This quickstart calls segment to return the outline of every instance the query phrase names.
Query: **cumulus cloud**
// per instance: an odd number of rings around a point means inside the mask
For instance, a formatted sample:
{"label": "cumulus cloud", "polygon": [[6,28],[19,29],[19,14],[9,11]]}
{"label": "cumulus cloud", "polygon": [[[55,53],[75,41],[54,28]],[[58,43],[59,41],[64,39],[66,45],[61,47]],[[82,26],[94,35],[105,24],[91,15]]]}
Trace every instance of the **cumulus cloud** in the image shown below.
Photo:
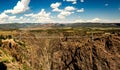
{"label": "cumulus cloud", "polygon": [[4,13],[1,13],[0,15],[0,19],[8,18],[8,15]]}
{"label": "cumulus cloud", "polygon": [[90,20],[85,21],[88,22],[101,22],[101,19],[99,18],[94,18]]}
{"label": "cumulus cloud", "polygon": [[47,23],[51,22],[51,23],[55,21],[53,19],[52,21],[50,14],[52,13],[47,12],[43,9],[41,10],[39,10],[41,11],[35,14],[33,13],[28,14],[24,14],[23,16],[18,17],[10,15],[8,15],[5,13],[1,13],[0,16],[0,23],[12,23],[16,22],[21,23],[31,23],[32,22],[37,23],[41,22],[39,23]]}
{"label": "cumulus cloud", "polygon": [[57,3],[52,3],[51,6],[51,8],[57,8],[62,4],[59,2],[55,2]]}
{"label": "cumulus cloud", "polygon": [[4,13],[10,13],[15,14],[22,13],[29,9],[29,6],[30,0],[20,0],[22,1],[18,1],[18,4],[17,2],[16,7],[15,5],[13,9],[11,9],[5,10]]}
{"label": "cumulus cloud", "polygon": [[62,10],[61,11],[57,16],[57,17],[61,19],[66,19],[64,18],[72,14],[73,13],[75,13],[72,11],[77,10],[72,6],[68,6],[66,7]]}
{"label": "cumulus cloud", "polygon": [[1,13],[0,16],[0,23],[4,23],[6,19],[7,17],[8,19],[8,15],[4,14],[6,13]]}
{"label": "cumulus cloud", "polygon": [[16,16],[10,16],[3,12],[3,13],[0,14],[0,23],[11,23],[16,21],[14,20],[17,20]]}
{"label": "cumulus cloud", "polygon": [[35,14],[31,13],[33,14],[25,14],[26,17],[30,17],[32,19],[36,21],[34,22],[42,22],[42,23],[55,22],[51,19],[50,14],[52,13],[48,13],[44,10],[46,9],[42,9],[39,13]]}
{"label": "cumulus cloud", "polygon": [[72,2],[72,4],[76,4],[77,2],[77,0],[62,0],[68,2]]}
{"label": "cumulus cloud", "polygon": [[[57,18],[64,19],[68,16],[72,14],[76,11],[77,12],[84,12],[84,8],[82,8],[79,10],[72,6],[67,6],[63,9],[59,9],[59,8],[61,4],[62,3],[57,2],[56,3],[52,3],[50,6],[53,10],[51,11],[55,12],[59,12],[60,13],[56,16],[59,17]],[[76,0],[65,0],[63,1],[67,1],[70,2],[68,1],[72,2],[75,1],[76,3]]]}
{"label": "cumulus cloud", "polygon": [[31,13],[32,14],[25,14],[25,16],[27,16],[30,17],[28,16],[36,18],[45,17],[45,18],[49,17],[51,13],[46,13],[45,9],[42,9],[39,13],[35,14]]}
{"label": "cumulus cloud", "polygon": [[68,6],[66,7],[65,8],[66,11],[70,11],[77,10],[72,6]]}
{"label": "cumulus cloud", "polygon": [[72,11],[77,10],[72,6],[68,6],[63,9],[59,9],[59,8],[61,4],[62,3],[57,2],[56,3],[52,3],[50,6],[53,10],[51,11],[55,12],[59,12],[60,13],[56,16],[61,19],[65,19],[65,17],[70,15],[75,12]]}
{"label": "cumulus cloud", "polygon": [[57,3],[52,3],[50,7],[54,9],[51,11],[57,12],[61,12],[61,11],[58,7],[62,4],[59,2],[55,2]]}
{"label": "cumulus cloud", "polygon": [[61,10],[57,8],[56,8],[51,11],[56,12],[61,12],[63,10]]}
{"label": "cumulus cloud", "polygon": [[73,12],[66,11],[62,11],[60,14],[59,13],[57,17],[61,19],[65,19],[65,17],[72,14]]}
{"label": "cumulus cloud", "polygon": [[[72,2],[72,4],[77,4],[77,0],[62,0],[68,2]],[[80,0],[80,2],[84,2],[84,0]]]}
{"label": "cumulus cloud", "polygon": [[96,18],[92,19],[92,22],[97,22],[101,20],[100,18]]}
{"label": "cumulus cloud", "polygon": [[77,12],[84,12],[84,8],[79,9],[81,10],[77,10]]}
{"label": "cumulus cloud", "polygon": [[102,19],[98,18],[92,18],[94,19],[89,19],[85,20],[81,19],[77,19],[73,22],[78,23],[90,22],[94,22],[92,23],[97,22],[101,22],[101,20],[104,21]]}
{"label": "cumulus cloud", "polygon": [[24,21],[20,19],[21,18],[14,16],[16,15],[8,15],[8,13],[13,14],[17,14],[22,13],[28,10],[29,10],[29,6],[28,6],[30,2],[30,0],[20,0],[22,1],[18,1],[16,5],[16,6],[13,7],[13,9],[10,9],[6,10],[0,14],[0,23],[6,23],[19,22],[23,21],[24,23]]}

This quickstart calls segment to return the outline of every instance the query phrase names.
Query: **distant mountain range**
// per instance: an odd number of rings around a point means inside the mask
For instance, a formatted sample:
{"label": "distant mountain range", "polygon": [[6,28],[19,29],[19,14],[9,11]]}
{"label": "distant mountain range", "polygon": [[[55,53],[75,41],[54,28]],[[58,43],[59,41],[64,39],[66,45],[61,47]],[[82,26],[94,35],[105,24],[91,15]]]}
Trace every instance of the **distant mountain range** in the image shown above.
{"label": "distant mountain range", "polygon": [[51,23],[47,24],[35,23],[10,23],[6,24],[0,24],[0,29],[6,30],[13,29],[26,28],[30,27],[28,28],[42,27],[74,27],[72,28],[77,27],[120,27],[120,23],[72,23],[68,24],[70,23],[66,24],[64,24],[60,23],[62,24],[58,23],[53,23],[55,24]]}

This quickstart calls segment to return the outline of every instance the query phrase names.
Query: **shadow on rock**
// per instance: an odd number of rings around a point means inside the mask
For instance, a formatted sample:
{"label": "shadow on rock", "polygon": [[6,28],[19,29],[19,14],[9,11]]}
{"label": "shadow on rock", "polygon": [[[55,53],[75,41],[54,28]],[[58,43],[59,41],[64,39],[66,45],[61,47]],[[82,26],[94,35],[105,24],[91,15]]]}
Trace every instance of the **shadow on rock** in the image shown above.
{"label": "shadow on rock", "polygon": [[0,70],[7,70],[7,66],[2,62],[0,62]]}

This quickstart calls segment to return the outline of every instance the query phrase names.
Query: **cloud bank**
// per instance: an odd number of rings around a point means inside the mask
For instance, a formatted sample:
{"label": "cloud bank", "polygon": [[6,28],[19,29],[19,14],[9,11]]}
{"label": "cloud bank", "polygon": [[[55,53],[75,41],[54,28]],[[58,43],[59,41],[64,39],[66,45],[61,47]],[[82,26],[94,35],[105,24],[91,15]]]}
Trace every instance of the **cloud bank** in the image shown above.
{"label": "cloud bank", "polygon": [[5,10],[4,13],[6,13],[17,14],[22,13],[28,10],[29,10],[29,6],[30,0],[20,0],[22,1],[18,1],[16,5],[16,7],[15,5],[13,9],[11,9]]}

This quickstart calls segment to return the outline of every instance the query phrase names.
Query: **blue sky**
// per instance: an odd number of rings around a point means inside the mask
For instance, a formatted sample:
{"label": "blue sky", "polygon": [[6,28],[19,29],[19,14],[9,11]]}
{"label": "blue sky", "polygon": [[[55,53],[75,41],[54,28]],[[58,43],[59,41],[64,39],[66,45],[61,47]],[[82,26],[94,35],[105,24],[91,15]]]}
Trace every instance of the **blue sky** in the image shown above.
{"label": "blue sky", "polygon": [[28,22],[35,23],[67,23],[84,22],[115,22],[119,23],[120,21],[120,0],[1,0],[0,3],[0,23],[15,23],[13,22],[22,23],[30,23]]}

